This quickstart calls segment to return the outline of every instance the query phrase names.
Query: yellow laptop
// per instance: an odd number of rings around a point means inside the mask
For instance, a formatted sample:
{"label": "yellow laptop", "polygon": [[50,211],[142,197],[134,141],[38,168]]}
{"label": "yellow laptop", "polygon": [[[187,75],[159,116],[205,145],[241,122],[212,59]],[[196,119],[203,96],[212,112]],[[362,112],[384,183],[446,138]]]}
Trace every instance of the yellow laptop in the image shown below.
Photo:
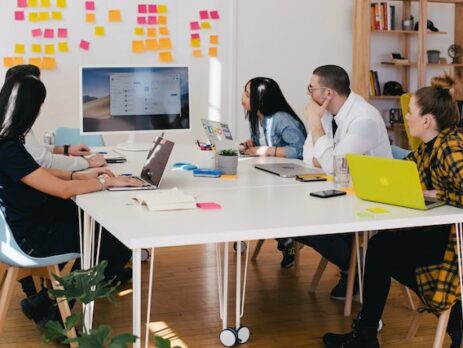
{"label": "yellow laptop", "polygon": [[356,195],[361,199],[411,208],[425,210],[445,204],[444,202],[429,198],[425,199],[420,182],[418,170],[415,163],[411,161],[399,160],[361,155],[351,154],[347,154],[347,158],[349,169]]}

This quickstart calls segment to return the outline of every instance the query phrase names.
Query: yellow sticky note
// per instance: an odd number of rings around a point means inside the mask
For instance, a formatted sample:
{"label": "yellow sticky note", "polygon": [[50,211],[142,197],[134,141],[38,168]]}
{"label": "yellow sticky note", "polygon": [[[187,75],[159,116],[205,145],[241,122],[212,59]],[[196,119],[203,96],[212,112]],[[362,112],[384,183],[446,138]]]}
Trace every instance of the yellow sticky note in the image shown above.
{"label": "yellow sticky note", "polygon": [[41,3],[41,7],[43,8],[47,8],[51,7],[51,3],[50,0],[41,0],[40,3]]}
{"label": "yellow sticky note", "polygon": [[145,35],[145,31],[144,28],[140,27],[136,27],[134,30],[135,35],[141,36]]}
{"label": "yellow sticky note", "polygon": [[28,0],[28,7],[38,7],[38,0]]}
{"label": "yellow sticky note", "polygon": [[147,50],[157,50],[159,48],[157,39],[148,39],[145,41],[146,49]]}
{"label": "yellow sticky note", "polygon": [[158,25],[167,25],[167,17],[165,16],[158,16]]}
{"label": "yellow sticky note", "polygon": [[4,57],[3,62],[4,67],[10,67],[14,66],[14,59],[11,57]]}
{"label": "yellow sticky note", "polygon": [[167,6],[164,4],[160,4],[157,6],[158,12],[159,13],[167,13]]}
{"label": "yellow sticky note", "polygon": [[67,3],[66,0],[57,0],[56,2],[56,6],[59,8],[65,8],[67,7]]}
{"label": "yellow sticky note", "polygon": [[89,23],[94,23],[96,20],[95,14],[93,13],[86,13],[86,22]]}
{"label": "yellow sticky note", "polygon": [[132,52],[136,53],[140,53],[145,51],[145,45],[144,41],[143,41],[136,40],[132,41]]}
{"label": "yellow sticky note", "polygon": [[120,22],[122,20],[121,15],[121,14],[120,10],[110,10],[108,13],[108,20],[111,22]]}
{"label": "yellow sticky note", "polygon": [[191,39],[191,47],[197,48],[200,47],[200,39]]}
{"label": "yellow sticky note", "polygon": [[25,52],[25,45],[23,44],[16,44],[15,47],[15,53],[18,54],[24,54]]}
{"label": "yellow sticky note", "polygon": [[168,27],[160,27],[159,30],[159,34],[162,35],[169,35],[169,32]]}
{"label": "yellow sticky note", "polygon": [[159,46],[161,50],[168,50],[172,48],[171,42],[170,38],[160,38],[159,41]]}
{"label": "yellow sticky note", "polygon": [[236,175],[221,175],[220,178],[222,180],[235,180],[239,177]]}
{"label": "yellow sticky note", "polygon": [[156,28],[148,28],[147,31],[147,36],[150,37],[156,37]]}
{"label": "yellow sticky note", "polygon": [[367,210],[374,213],[387,213],[390,211],[382,207],[371,207],[366,209]]}
{"label": "yellow sticky note", "polygon": [[47,69],[51,70],[56,69],[56,61],[54,57],[44,57],[42,63],[42,67],[43,69]]}
{"label": "yellow sticky note", "polygon": [[38,44],[32,44],[31,47],[31,51],[34,53],[41,53],[42,51],[42,45]]}
{"label": "yellow sticky note", "polygon": [[58,51],[61,52],[67,52],[69,51],[68,44],[67,42],[59,42],[58,45]]}
{"label": "yellow sticky note", "polygon": [[31,58],[29,58],[29,64],[34,65],[40,68],[42,68],[42,60],[41,58],[33,57]]}
{"label": "yellow sticky note", "polygon": [[62,20],[62,12],[60,11],[53,11],[52,14],[52,19],[55,20]]}
{"label": "yellow sticky note", "polygon": [[203,29],[211,29],[211,27],[210,22],[206,21],[200,23],[200,27]]}
{"label": "yellow sticky note", "polygon": [[218,53],[218,51],[216,47],[210,47],[208,51],[209,52],[209,56],[212,57],[217,57]]}
{"label": "yellow sticky note", "polygon": [[193,50],[192,55],[193,53],[193,56],[197,58],[201,58],[202,56],[202,51],[200,50]]}
{"label": "yellow sticky note", "polygon": [[339,189],[344,192],[345,192],[349,195],[355,195],[355,191],[353,187],[351,186],[350,187]]}
{"label": "yellow sticky note", "polygon": [[219,44],[219,39],[218,35],[210,35],[210,44]]}
{"label": "yellow sticky note", "polygon": [[14,65],[21,65],[25,64],[24,61],[25,63],[24,57],[14,57]]}
{"label": "yellow sticky note", "polygon": [[29,15],[29,20],[30,22],[34,22],[39,21],[39,13],[37,12],[30,12]]}
{"label": "yellow sticky note", "polygon": [[160,52],[160,61],[163,62],[171,62],[173,60],[172,53],[170,52]]}
{"label": "yellow sticky note", "polygon": [[98,36],[104,36],[105,34],[105,28],[102,26],[96,26],[95,29],[95,35]]}
{"label": "yellow sticky note", "polygon": [[48,21],[50,20],[50,16],[49,12],[45,12],[43,11],[39,13],[39,20],[42,21]]}
{"label": "yellow sticky note", "polygon": [[45,54],[49,55],[51,54],[55,54],[55,46],[52,44],[46,44],[44,48],[45,50]]}

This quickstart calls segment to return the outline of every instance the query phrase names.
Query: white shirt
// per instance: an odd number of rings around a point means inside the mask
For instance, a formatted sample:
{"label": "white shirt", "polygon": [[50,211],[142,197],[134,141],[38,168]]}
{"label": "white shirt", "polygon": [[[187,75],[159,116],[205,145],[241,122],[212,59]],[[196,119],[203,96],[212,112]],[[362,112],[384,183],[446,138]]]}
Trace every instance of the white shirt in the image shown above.
{"label": "white shirt", "polygon": [[392,158],[392,154],[389,139],[384,121],[380,115],[379,111],[361,97],[352,91],[334,118],[338,127],[333,140],[332,127],[331,123],[333,116],[326,111],[321,120],[325,135],[319,138],[314,145],[312,139],[310,129],[304,145],[303,161],[309,165],[313,165],[313,158],[316,158],[325,172],[332,173],[333,169],[333,155],[350,153],[363,154],[380,157],[385,157]]}
{"label": "white shirt", "polygon": [[32,131],[29,131],[25,138],[25,143],[24,145],[27,151],[31,154],[34,159],[41,167],[50,168],[54,168],[69,171],[76,171],[88,168],[89,166],[88,162],[85,158],[78,156],[67,156],[60,154],[53,154],[53,146],[47,146],[39,144],[36,139]]}

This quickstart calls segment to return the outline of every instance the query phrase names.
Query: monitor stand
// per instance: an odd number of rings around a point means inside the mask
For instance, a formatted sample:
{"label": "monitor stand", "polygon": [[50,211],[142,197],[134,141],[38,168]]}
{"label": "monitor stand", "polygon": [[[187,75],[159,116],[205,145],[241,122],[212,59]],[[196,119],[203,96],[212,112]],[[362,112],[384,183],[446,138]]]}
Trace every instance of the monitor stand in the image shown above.
{"label": "monitor stand", "polygon": [[149,151],[151,147],[152,144],[144,143],[136,143],[135,140],[135,134],[131,132],[127,141],[116,145],[117,149],[125,151]]}

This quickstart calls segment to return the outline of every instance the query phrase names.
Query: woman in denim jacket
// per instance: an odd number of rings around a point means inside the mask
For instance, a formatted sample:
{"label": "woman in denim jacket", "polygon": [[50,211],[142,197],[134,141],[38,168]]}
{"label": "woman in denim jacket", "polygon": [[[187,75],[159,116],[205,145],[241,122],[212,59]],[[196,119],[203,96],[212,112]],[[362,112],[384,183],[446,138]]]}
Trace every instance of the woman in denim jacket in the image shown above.
{"label": "woman in denim jacket", "polygon": [[245,153],[251,155],[270,156],[302,159],[303,147],[307,133],[303,123],[293,110],[286,100],[279,86],[273,79],[261,77],[252,78],[246,85],[242,97],[242,104],[250,124],[251,138],[243,143]]}

